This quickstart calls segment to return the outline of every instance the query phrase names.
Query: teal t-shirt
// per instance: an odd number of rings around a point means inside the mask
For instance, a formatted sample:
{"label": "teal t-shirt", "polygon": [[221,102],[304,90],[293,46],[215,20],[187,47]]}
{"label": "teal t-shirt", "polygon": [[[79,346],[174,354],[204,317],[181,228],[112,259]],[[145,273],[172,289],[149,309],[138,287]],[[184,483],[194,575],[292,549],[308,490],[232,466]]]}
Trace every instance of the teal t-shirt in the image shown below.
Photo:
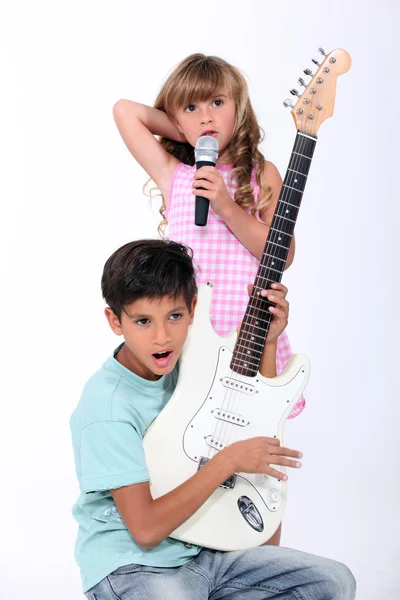
{"label": "teal t-shirt", "polygon": [[83,592],[88,590],[117,568],[130,564],[166,567],[172,567],[182,565],[198,554],[201,548],[197,546],[187,546],[182,542],[169,538],[150,550],[142,549],[134,540],[119,514],[109,489],[148,481],[149,477],[144,454],[142,439],[147,429],[171,397],[177,383],[178,366],[169,374],[156,381],[145,380],[127,369],[111,356],[86,384],[77,407],[73,413],[70,420],[76,470],[81,493],[73,508],[73,514],[79,525],[75,554],[81,573]]}

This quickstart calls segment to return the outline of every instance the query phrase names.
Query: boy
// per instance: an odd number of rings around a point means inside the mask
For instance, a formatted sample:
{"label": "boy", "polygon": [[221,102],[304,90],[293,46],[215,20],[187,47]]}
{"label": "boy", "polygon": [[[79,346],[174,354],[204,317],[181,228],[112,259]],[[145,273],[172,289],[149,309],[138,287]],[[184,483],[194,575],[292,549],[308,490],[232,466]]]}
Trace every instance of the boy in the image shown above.
{"label": "boy", "polygon": [[[267,598],[314,600],[352,600],[355,593],[354,579],[347,567],[336,562],[270,544],[242,551],[220,552],[189,545],[168,536],[197,510],[220,484],[235,472],[268,473],[279,478],[283,476],[269,464],[299,467],[300,452],[281,447],[278,441],[268,438],[256,438],[232,444],[220,452],[189,480],[155,501],[151,496],[142,440],[147,428],[172,396],[178,378],[178,359],[194,316],[197,290],[193,265],[188,249],[178,243],[155,240],[140,240],[121,247],[106,262],[102,278],[102,292],[107,304],[105,313],[112,330],[125,340],[86,385],[79,403],[71,418],[71,423],[76,469],[81,492],[72,512],[79,524],[76,553],[86,597],[92,600],[186,599],[200,600],[221,598],[259,600]],[[263,292],[275,305],[260,370],[267,377],[275,376],[276,340],[287,324],[288,306],[285,286],[276,283],[273,291]]]}

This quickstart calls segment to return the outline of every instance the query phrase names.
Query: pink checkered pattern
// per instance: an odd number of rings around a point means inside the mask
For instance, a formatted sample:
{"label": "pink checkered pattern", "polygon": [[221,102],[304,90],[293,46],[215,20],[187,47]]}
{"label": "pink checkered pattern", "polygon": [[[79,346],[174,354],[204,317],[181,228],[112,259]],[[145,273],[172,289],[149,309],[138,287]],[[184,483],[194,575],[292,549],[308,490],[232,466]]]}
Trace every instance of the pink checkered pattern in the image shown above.
{"label": "pink checkered pattern", "polygon": [[[207,227],[194,226],[195,199],[192,193],[192,185],[196,167],[179,163],[172,178],[166,215],[168,222],[167,234],[169,238],[184,244],[192,248],[198,272],[197,279],[198,284],[210,282],[213,286],[211,309],[211,322],[218,335],[224,336],[235,330],[243,317],[248,303],[247,284],[253,281],[257,272],[259,261],[243,246],[226,225],[223,219],[215,213],[210,204]],[[281,373],[292,353],[286,331],[278,339],[277,352],[277,373]],[[227,187],[229,194],[233,199],[235,188],[227,182],[231,167],[227,165],[217,165]],[[301,397],[288,417],[295,417],[302,412],[306,401]],[[257,198],[259,190],[253,169],[252,184]]]}

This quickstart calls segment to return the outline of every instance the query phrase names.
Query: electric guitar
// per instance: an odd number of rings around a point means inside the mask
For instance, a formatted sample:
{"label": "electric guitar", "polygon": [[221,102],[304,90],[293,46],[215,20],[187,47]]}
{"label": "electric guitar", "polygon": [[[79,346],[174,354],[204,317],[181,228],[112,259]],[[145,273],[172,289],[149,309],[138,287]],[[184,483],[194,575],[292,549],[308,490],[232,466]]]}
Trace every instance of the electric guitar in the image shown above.
{"label": "electric guitar", "polygon": [[[222,337],[216,334],[209,320],[212,284],[200,286],[195,318],[180,359],[178,383],[173,395],[165,407],[149,428],[144,438],[144,449],[150,476],[150,485],[153,498],[166,494],[192,476],[218,452],[233,442],[259,436],[276,437],[282,444],[284,424],[293,407],[301,396],[309,377],[310,365],[304,354],[293,355],[282,373],[274,378],[263,377],[258,371],[271,318],[268,308],[272,303],[260,295],[260,291],[270,287],[272,283],[281,281],[316,143],[319,127],[333,112],[337,76],[350,69],[351,59],[346,51],[337,49],[326,55],[320,48],[323,57],[314,74],[308,68],[304,72],[312,78],[307,85],[301,78],[298,82],[305,88],[301,96],[295,89],[290,92],[299,98],[294,105],[287,99],[284,104],[291,107],[297,133],[289,163],[251,295],[239,332]],[[281,522],[286,500],[286,482],[263,474],[234,473],[216,490],[196,513],[172,533],[171,537],[193,544],[219,550],[236,550],[263,544],[271,538]]]}

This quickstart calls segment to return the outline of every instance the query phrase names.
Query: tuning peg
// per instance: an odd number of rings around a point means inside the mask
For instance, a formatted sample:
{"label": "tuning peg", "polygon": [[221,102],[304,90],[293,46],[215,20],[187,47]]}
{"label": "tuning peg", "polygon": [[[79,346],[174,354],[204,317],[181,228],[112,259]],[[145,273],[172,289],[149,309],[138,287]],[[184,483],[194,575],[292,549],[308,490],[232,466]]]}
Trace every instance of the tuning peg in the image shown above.
{"label": "tuning peg", "polygon": [[299,90],[293,89],[291,89],[290,92],[291,94],[300,98],[301,96],[298,91]]}
{"label": "tuning peg", "polygon": [[318,66],[320,66],[320,63],[314,58],[310,59],[312,60],[312,62]]}
{"label": "tuning peg", "polygon": [[302,87],[307,87],[303,79],[301,78],[299,78],[298,81],[299,85],[304,86]]}
{"label": "tuning peg", "polygon": [[323,48],[319,47],[318,49],[318,53],[319,52],[324,56],[326,56],[326,54]]}
{"label": "tuning peg", "polygon": [[288,107],[293,108],[293,104],[291,99],[289,98],[288,98],[284,100],[283,104],[285,107],[286,108]]}
{"label": "tuning peg", "polygon": [[311,76],[312,78],[313,74],[312,71],[308,68],[303,71],[307,76]]}

